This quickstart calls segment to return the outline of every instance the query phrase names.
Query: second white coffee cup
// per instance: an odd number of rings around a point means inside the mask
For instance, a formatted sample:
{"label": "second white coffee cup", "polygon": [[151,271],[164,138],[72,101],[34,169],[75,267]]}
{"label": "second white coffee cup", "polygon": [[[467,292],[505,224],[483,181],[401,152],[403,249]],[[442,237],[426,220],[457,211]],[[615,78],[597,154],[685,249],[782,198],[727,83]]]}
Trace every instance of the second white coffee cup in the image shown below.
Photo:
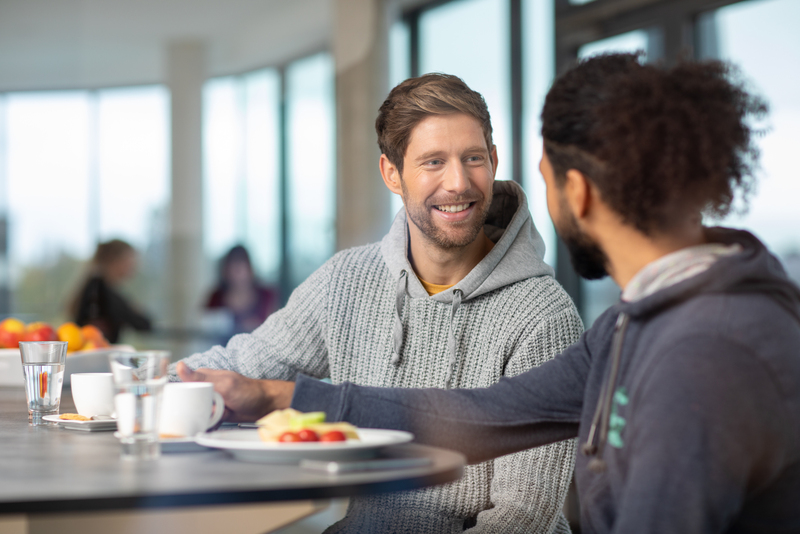
{"label": "second white coffee cup", "polygon": [[208,382],[187,382],[183,383],[170,383],[164,386],[161,405],[159,428],[159,433],[162,438],[179,437],[190,437],[207,430],[216,425],[222,417],[224,410],[224,402],[222,396],[213,389],[213,384]]}
{"label": "second white coffee cup", "polygon": [[72,373],[70,386],[74,403],[78,413],[87,417],[96,416],[111,416],[115,411],[114,399],[115,389],[112,373]]}

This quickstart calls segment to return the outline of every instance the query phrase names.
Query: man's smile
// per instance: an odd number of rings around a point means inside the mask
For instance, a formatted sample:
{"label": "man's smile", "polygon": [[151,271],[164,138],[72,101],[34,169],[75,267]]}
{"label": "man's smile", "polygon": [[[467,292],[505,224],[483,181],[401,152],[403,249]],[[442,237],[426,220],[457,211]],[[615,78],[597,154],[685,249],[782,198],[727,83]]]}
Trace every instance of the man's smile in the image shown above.
{"label": "man's smile", "polygon": [[454,204],[449,204],[435,205],[434,208],[440,211],[444,212],[453,213],[457,213],[465,210],[472,206],[476,202],[468,202],[470,203]]}

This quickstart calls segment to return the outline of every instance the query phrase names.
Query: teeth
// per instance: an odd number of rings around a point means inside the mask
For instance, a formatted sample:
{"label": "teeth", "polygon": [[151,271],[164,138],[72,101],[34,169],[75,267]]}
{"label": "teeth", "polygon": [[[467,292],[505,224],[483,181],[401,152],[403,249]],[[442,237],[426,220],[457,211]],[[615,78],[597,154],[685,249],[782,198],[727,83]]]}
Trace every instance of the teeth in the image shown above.
{"label": "teeth", "polygon": [[470,204],[468,202],[467,204],[451,205],[446,205],[436,206],[438,210],[445,212],[454,213],[460,212],[468,208]]}

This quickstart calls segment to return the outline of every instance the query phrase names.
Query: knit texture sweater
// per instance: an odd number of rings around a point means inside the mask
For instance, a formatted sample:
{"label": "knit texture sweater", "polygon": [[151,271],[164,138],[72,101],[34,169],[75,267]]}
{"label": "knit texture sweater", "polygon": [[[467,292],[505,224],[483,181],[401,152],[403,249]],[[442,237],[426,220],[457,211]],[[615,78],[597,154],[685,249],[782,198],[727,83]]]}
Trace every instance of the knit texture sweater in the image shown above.
{"label": "knit texture sweater", "polygon": [[[334,384],[344,382],[383,387],[446,388],[484,388],[496,383],[501,377],[518,375],[547,361],[578,339],[584,327],[571,300],[541,261],[544,245],[532,224],[524,195],[516,184],[498,183],[495,188],[495,213],[487,221],[487,235],[499,237],[492,252],[463,280],[445,292],[428,297],[406,260],[407,224],[402,210],[383,242],[349,249],[336,254],[293,292],[286,307],[273,314],[254,332],[233,337],[225,348],[218,346],[184,360],[190,368],[229,369],[250,377],[295,380],[300,373],[317,378],[330,377]],[[565,441],[466,467],[462,480],[434,488],[353,498],[346,517],[327,532],[445,533],[468,532],[527,533],[570,532],[561,510],[571,480],[575,450],[575,441]],[[504,262],[522,255],[538,259],[522,269],[517,261],[505,266]]]}

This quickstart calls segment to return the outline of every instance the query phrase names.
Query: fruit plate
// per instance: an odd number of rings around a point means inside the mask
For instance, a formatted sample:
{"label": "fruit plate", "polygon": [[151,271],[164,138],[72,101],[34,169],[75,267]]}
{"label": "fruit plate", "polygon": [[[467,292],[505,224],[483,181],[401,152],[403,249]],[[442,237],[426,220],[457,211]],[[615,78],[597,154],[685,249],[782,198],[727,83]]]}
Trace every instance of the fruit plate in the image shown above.
{"label": "fruit plate", "polygon": [[[78,351],[68,354],[65,365],[65,373],[63,385],[68,386],[70,382],[70,374],[77,373],[110,372],[108,360],[108,355],[113,352],[131,352],[135,350],[131,345],[113,345],[109,347],[83,351]],[[24,386],[24,381],[19,349],[0,349],[0,385],[7,385]]]}
{"label": "fruit plate", "polygon": [[204,434],[198,434],[195,438],[196,442],[203,446],[226,450],[237,459],[250,462],[269,463],[298,463],[304,459],[342,461],[376,457],[383,447],[409,442],[413,439],[413,434],[403,431],[379,429],[357,429],[360,440],[349,440],[342,442],[322,442],[288,443],[264,442],[259,439],[258,430],[234,429],[236,430],[221,430]]}

